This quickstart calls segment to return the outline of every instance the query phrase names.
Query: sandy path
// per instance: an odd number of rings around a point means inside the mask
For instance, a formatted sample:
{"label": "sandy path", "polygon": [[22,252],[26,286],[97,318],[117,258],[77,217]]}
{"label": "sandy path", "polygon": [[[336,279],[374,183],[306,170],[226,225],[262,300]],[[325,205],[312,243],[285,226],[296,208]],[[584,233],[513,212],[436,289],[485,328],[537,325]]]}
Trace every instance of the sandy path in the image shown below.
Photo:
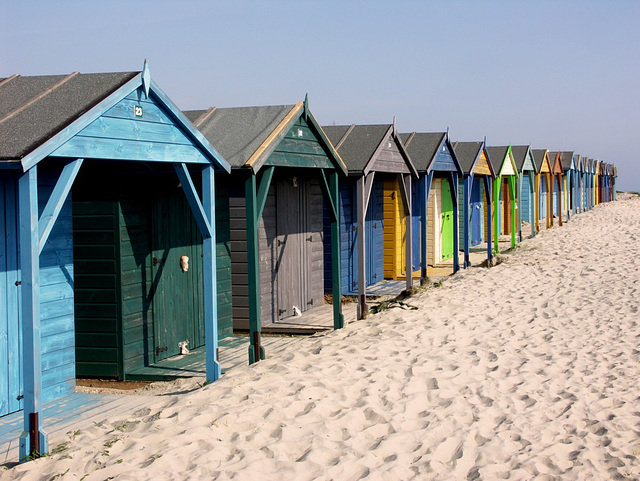
{"label": "sandy path", "polygon": [[640,479],[640,335],[637,322],[640,251],[640,197],[623,196],[618,202],[600,206],[523,243],[515,252],[501,256],[502,263],[490,269],[475,268],[457,275],[409,300],[418,310],[392,309],[326,335],[300,340],[295,349],[280,352],[250,368],[234,371],[217,382],[177,398],[143,398],[140,411],[96,425],[75,435],[60,453],[0,473],[0,479],[101,479],[272,479],[276,480],[435,479]]}

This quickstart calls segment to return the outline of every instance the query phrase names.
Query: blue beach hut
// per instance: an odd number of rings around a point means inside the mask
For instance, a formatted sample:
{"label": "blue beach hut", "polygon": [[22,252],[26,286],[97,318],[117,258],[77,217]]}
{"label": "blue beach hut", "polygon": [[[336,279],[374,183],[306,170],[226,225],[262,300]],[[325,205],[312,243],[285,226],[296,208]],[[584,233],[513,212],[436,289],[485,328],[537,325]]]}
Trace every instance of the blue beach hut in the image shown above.
{"label": "blue beach hut", "polygon": [[532,151],[530,146],[512,146],[512,151],[519,176],[517,185],[518,207],[518,234],[520,242],[523,238],[522,227],[522,222],[525,221],[530,224],[532,238],[536,235],[535,218],[535,185],[536,167]]}
{"label": "blue beach hut", "polygon": [[[0,80],[0,212],[3,231],[0,261],[0,286],[7,305],[0,313],[0,353],[7,359],[0,384],[0,406],[4,414],[22,409],[24,413],[24,431],[20,438],[20,456],[23,461],[31,454],[48,452],[47,435],[43,428],[42,403],[74,392],[77,353],[75,296],[82,282],[77,273],[74,252],[81,242],[72,229],[72,202],[70,191],[81,183],[82,172],[102,168],[104,173],[147,171],[149,183],[162,171],[170,171],[180,185],[202,239],[202,261],[191,260],[202,269],[204,303],[203,312],[206,334],[207,378],[212,382],[220,376],[220,367],[216,358],[217,332],[214,208],[214,171],[229,171],[228,165],[155,83],[145,62],[142,72],[56,75],[33,77],[14,76]],[[115,329],[110,339],[118,341],[122,327],[103,320],[94,322],[94,330]],[[95,248],[93,262],[100,263],[105,249]],[[123,273],[113,270],[104,282],[114,280]],[[93,290],[95,297],[105,294],[104,286]],[[201,189],[195,187],[194,178],[201,179]],[[138,290],[148,288],[147,284],[139,283]],[[94,187],[101,187],[99,178]]]}
{"label": "blue beach hut", "polygon": [[[417,172],[397,132],[394,120],[393,124],[323,126],[324,131],[347,167],[348,177],[340,181],[339,202],[341,225],[341,246],[340,251],[343,294],[356,294],[358,298],[358,318],[364,317],[368,311],[366,300],[367,287],[382,281],[385,275],[385,251],[390,252],[393,258],[404,257],[404,270],[407,290],[412,287],[412,264],[411,179],[417,177]],[[391,225],[385,224],[385,205],[390,206],[394,220]],[[397,227],[400,235],[393,232],[388,236],[389,240],[385,242],[385,231]],[[404,238],[404,249],[397,249],[397,237]]]}
{"label": "blue beach hut", "polygon": [[460,234],[463,240],[464,256],[463,268],[470,267],[470,247],[481,244],[486,238],[487,246],[487,258],[490,262],[492,258],[492,229],[487,226],[492,226],[492,213],[493,209],[492,202],[494,171],[484,141],[482,142],[454,142],[454,150],[464,176],[460,181],[462,192],[459,193],[462,219]]}

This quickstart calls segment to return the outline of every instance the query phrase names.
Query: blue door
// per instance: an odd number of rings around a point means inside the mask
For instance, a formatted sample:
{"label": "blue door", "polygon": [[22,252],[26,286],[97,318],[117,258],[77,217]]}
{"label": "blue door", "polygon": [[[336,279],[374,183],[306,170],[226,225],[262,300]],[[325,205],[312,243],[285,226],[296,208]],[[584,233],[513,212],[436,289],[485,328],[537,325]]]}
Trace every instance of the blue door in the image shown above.
{"label": "blue door", "polygon": [[20,362],[21,340],[19,317],[19,288],[16,284],[19,279],[18,262],[17,212],[16,205],[17,200],[15,180],[11,177],[0,176],[0,293],[2,297],[0,313],[0,416],[21,410],[22,406],[21,396],[22,390]]}
{"label": "blue door", "polygon": [[412,271],[417,271],[420,267],[420,246],[421,224],[420,216],[421,212],[420,193],[419,182],[412,181],[412,260]]}
{"label": "blue door", "polygon": [[539,201],[539,220],[543,220],[547,218],[547,202],[548,200],[547,187],[544,174],[541,176],[539,190],[540,188]]}
{"label": "blue door", "polygon": [[482,197],[483,188],[482,186],[483,178],[474,178],[471,192],[469,210],[470,208],[470,222],[471,238],[470,242],[472,246],[479,245],[482,241],[482,225],[484,221],[484,217]]}
{"label": "blue door", "polygon": [[365,257],[367,264],[367,285],[371,285],[384,280],[384,254],[383,250],[384,244],[383,213],[383,209],[384,181],[377,179],[373,184],[366,216],[365,220],[366,242],[366,250]]}
{"label": "blue door", "polygon": [[521,195],[521,203],[520,207],[521,211],[521,216],[522,220],[529,223],[531,222],[530,209],[531,204],[530,201],[530,195],[529,174],[524,174],[522,178],[522,182],[521,184],[522,188]]}

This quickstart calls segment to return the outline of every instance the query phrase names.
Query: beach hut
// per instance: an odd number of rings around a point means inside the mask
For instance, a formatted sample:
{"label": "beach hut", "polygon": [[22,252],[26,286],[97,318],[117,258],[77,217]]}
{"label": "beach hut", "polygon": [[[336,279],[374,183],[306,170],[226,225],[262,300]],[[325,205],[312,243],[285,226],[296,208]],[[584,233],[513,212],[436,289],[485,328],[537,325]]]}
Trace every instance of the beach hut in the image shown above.
{"label": "beach hut", "polygon": [[[6,307],[0,311],[0,351],[7,360],[0,385],[0,405],[4,413],[24,409],[24,431],[20,438],[20,458],[47,452],[47,436],[43,429],[42,403],[74,392],[77,361],[82,362],[84,345],[97,349],[105,360],[117,357],[125,329],[136,329],[143,340],[155,329],[154,287],[172,272],[184,272],[179,260],[170,267],[163,256],[156,270],[152,271],[153,244],[143,245],[121,237],[123,230],[149,231],[149,224],[143,225],[140,215],[130,217],[124,208],[118,212],[120,227],[106,225],[98,215],[84,223],[102,227],[103,245],[86,246],[94,253],[81,253],[86,239],[75,230],[71,189],[105,191],[105,185],[119,174],[135,176],[140,182],[134,187],[142,189],[160,179],[156,195],[163,196],[165,178],[171,173],[173,186],[179,183],[189,209],[182,218],[171,218],[176,232],[196,224],[203,258],[190,260],[202,275],[202,321],[206,339],[207,379],[214,382],[220,374],[217,352],[217,325],[214,210],[214,171],[228,171],[228,165],[152,80],[146,61],[142,72],[56,75],[32,77],[14,76],[0,80],[0,178],[3,251],[0,257],[0,276]],[[113,311],[123,310],[129,295],[143,299],[137,322],[125,326]],[[129,249],[129,271],[110,261],[110,249]],[[102,317],[87,319],[79,306],[91,301],[102,306]],[[92,268],[105,268],[92,280],[85,273]],[[129,278],[131,291],[122,284],[131,271],[136,272]],[[143,349],[153,348],[153,341],[143,344]],[[197,189],[193,179],[201,180]],[[152,272],[154,279],[144,278]],[[160,224],[167,220],[155,219]]]}
{"label": "beach hut", "polygon": [[517,203],[516,192],[518,173],[512,153],[511,146],[501,146],[499,147],[487,147],[487,151],[495,170],[493,201],[494,203],[493,231],[494,251],[495,255],[499,253],[499,236],[501,232],[506,235],[511,234],[511,247],[515,247],[516,241],[516,228],[517,216],[516,207]]}
{"label": "beach hut", "polygon": [[464,250],[464,268],[470,267],[470,247],[478,245],[487,240],[487,258],[490,262],[492,258],[492,229],[485,228],[485,216],[489,227],[492,223],[492,191],[494,172],[490,159],[486,150],[486,143],[482,142],[454,142],[455,155],[461,168],[463,177],[459,182],[462,186],[462,193],[459,192],[462,222],[460,231]]}
{"label": "beach hut", "polygon": [[580,155],[572,151],[562,151],[560,154],[560,158],[563,171],[563,190],[564,194],[563,198],[567,216],[567,219],[570,220],[572,214],[575,214],[576,182],[577,166],[580,160]]}
{"label": "beach hut", "polygon": [[588,157],[585,162],[585,201],[586,210],[590,210],[593,206],[593,164],[594,160]]}
{"label": "beach hut", "polygon": [[458,180],[461,176],[462,172],[447,132],[431,133],[413,133],[401,134],[401,138],[418,172],[419,180],[413,190],[414,198],[417,204],[419,215],[419,228],[414,234],[414,243],[420,245],[420,261],[415,264],[421,267],[420,276],[422,282],[426,282],[428,265],[436,266],[452,258],[454,274],[459,270],[459,226],[458,215],[459,209]]}
{"label": "beach hut", "polygon": [[[307,311],[324,304],[324,246],[328,243],[329,261],[333,266],[332,282],[334,287],[333,324],[336,329],[343,327],[340,299],[339,235],[338,230],[338,174],[347,174],[344,165],[311,112],[306,98],[294,105],[287,105],[210,109],[185,112],[197,128],[218,149],[231,165],[232,175],[229,181],[229,218],[233,316],[234,329],[250,331],[249,363],[254,363],[266,356],[260,342],[262,330],[276,329],[279,322],[301,316]],[[328,210],[331,239],[323,240],[323,203]]]}
{"label": "beach hut", "polygon": [[534,237],[536,233],[535,218],[536,214],[535,209],[535,186],[536,166],[530,146],[512,146],[512,151],[518,173],[517,195],[518,197],[518,232],[519,240],[522,241],[522,222],[524,221],[530,224],[531,233],[531,237]]}
{"label": "beach hut", "polygon": [[341,249],[342,267],[347,273],[342,293],[358,295],[358,318],[364,317],[368,311],[366,300],[366,288],[382,281],[386,270],[388,278],[399,278],[404,274],[406,289],[411,289],[414,267],[412,263],[411,178],[417,178],[417,172],[397,132],[395,122],[391,124],[324,126],[324,130],[348,168],[348,177],[340,185],[340,210],[343,221],[344,240]]}
{"label": "beach hut", "polygon": [[551,165],[552,183],[552,211],[551,224],[553,227],[553,219],[557,214],[559,226],[562,226],[563,220],[562,208],[563,204],[563,174],[564,172],[561,159],[561,154],[558,150],[557,152],[549,152],[549,160]]}
{"label": "beach hut", "polygon": [[580,213],[584,212],[584,170],[585,156],[578,155],[578,161],[576,164],[576,185],[575,205],[576,213]]}
{"label": "beach hut", "polygon": [[536,209],[537,213],[536,218],[536,231],[539,232],[540,228],[540,221],[545,219],[545,228],[550,228],[552,215],[551,210],[551,191],[552,185],[551,170],[551,166],[549,161],[548,150],[544,149],[533,149],[532,151],[536,167]]}

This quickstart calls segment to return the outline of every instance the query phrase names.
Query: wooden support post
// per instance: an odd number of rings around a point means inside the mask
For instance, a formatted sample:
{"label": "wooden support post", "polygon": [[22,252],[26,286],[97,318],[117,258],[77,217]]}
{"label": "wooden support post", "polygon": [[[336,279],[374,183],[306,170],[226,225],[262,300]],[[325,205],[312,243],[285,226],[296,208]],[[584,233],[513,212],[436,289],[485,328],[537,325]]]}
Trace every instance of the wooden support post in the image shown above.
{"label": "wooden support post", "polygon": [[459,207],[458,176],[458,172],[450,172],[449,176],[449,180],[451,188],[453,205],[453,222],[454,226],[453,233],[453,272],[455,273],[460,270],[459,257]]}
{"label": "wooden support post", "polygon": [[516,244],[516,224],[518,216],[516,210],[516,176],[509,176],[508,182],[509,182],[510,201],[511,217],[511,248],[514,248]]}
{"label": "wooden support post", "polygon": [[522,198],[523,178],[522,174],[517,177],[517,193],[518,191],[517,199],[518,205],[517,214],[517,237],[518,235],[517,241],[521,243],[523,239],[522,230]]}
{"label": "wooden support post", "polygon": [[472,190],[473,182],[473,174],[465,176],[463,182],[463,222],[463,233],[464,237],[463,242],[464,255],[463,264],[463,268],[471,267],[470,258],[470,245],[469,241],[470,215],[469,209],[470,201],[470,194]]}
{"label": "wooden support post", "polygon": [[431,172],[422,176],[421,203],[421,233],[420,237],[421,241],[421,284],[425,284],[428,280],[428,268],[427,264],[428,252],[427,236],[428,226],[427,216],[428,210],[428,203],[433,177],[433,173]]}
{"label": "wooden support post", "polygon": [[358,240],[357,244],[358,274],[358,299],[357,318],[361,319],[365,318],[368,311],[368,307],[366,303],[366,262],[365,253],[366,244],[365,235],[366,231],[365,226],[365,218],[367,208],[365,190],[365,176],[361,176],[356,183],[357,230]]}
{"label": "wooden support post", "polygon": [[540,204],[540,180],[541,174],[537,174],[539,175],[535,175],[535,207],[534,211],[535,219],[535,233],[539,232],[539,226]]}
{"label": "wooden support post", "polygon": [[39,253],[41,253],[60,213],[82,164],[84,159],[78,159],[71,162],[64,167],[39,220],[38,229],[40,238],[39,243]]}
{"label": "wooden support post", "polygon": [[545,173],[545,184],[547,187],[547,203],[546,201],[547,209],[547,229],[553,226],[553,182],[551,182],[552,175],[549,173]]}
{"label": "wooden support post", "polygon": [[412,226],[412,203],[411,184],[412,180],[410,174],[404,174],[402,177],[403,196],[405,200],[403,204],[405,208],[405,223],[406,227],[405,231],[405,266],[406,286],[406,290],[410,291],[413,286],[412,246],[413,239]]}
{"label": "wooden support post", "polygon": [[562,217],[562,202],[563,198],[562,179],[562,174],[558,174],[554,177],[556,177],[558,186],[558,212],[557,210],[558,216],[558,220],[559,226],[563,226]]}
{"label": "wooden support post", "polygon": [[494,198],[494,214],[493,225],[494,247],[494,254],[499,254],[499,231],[500,209],[500,199],[502,183],[502,176],[498,176],[494,181],[493,192],[494,190],[493,200]]}
{"label": "wooden support post", "polygon": [[20,176],[18,183],[20,249],[22,330],[23,352],[22,362],[24,402],[23,421],[23,430],[19,440],[19,450],[20,460],[24,461],[30,456],[38,456],[48,452],[48,436],[42,429],[41,402],[42,376],[41,353],[39,249],[37,166],[33,167]]}
{"label": "wooden support post", "polygon": [[245,182],[246,214],[247,250],[248,278],[249,327],[250,331],[249,364],[252,364],[264,358],[264,353],[260,345],[260,301],[258,235],[256,177],[252,172],[249,177]]}
{"label": "wooden support post", "polygon": [[485,192],[487,204],[487,224],[488,228],[487,237],[487,257],[489,265],[490,265],[493,258],[492,249],[492,223],[493,203],[494,201],[492,195],[493,179],[488,175],[484,177],[484,182]]}
{"label": "wooden support post", "polygon": [[341,281],[341,269],[340,248],[341,244],[340,233],[339,188],[338,172],[334,171],[329,174],[329,193],[332,198],[335,212],[331,219],[331,225],[332,243],[331,247],[332,263],[333,302],[334,329],[340,329],[344,327],[344,317],[342,312],[341,295],[342,290]]}
{"label": "wooden support post", "polygon": [[535,173],[531,172],[528,177],[529,181],[529,195],[530,199],[529,206],[529,218],[531,229],[531,237],[535,237],[536,233],[536,212],[537,204],[536,200],[535,183]]}
{"label": "wooden support post", "polygon": [[210,383],[218,380],[221,375],[220,361],[217,356],[218,351],[217,296],[216,247],[215,214],[215,183],[213,166],[209,165],[202,170],[202,204],[204,217],[211,228],[211,235],[207,236],[203,231],[203,268],[205,339],[206,378]]}
{"label": "wooden support post", "polygon": [[344,327],[344,317],[342,313],[341,304],[342,299],[340,245],[341,247],[340,232],[339,201],[339,184],[338,173],[335,171],[329,171],[328,178],[324,170],[321,170],[321,181],[320,183],[330,220],[331,230],[331,249],[332,283],[333,320],[334,330],[340,329]]}

